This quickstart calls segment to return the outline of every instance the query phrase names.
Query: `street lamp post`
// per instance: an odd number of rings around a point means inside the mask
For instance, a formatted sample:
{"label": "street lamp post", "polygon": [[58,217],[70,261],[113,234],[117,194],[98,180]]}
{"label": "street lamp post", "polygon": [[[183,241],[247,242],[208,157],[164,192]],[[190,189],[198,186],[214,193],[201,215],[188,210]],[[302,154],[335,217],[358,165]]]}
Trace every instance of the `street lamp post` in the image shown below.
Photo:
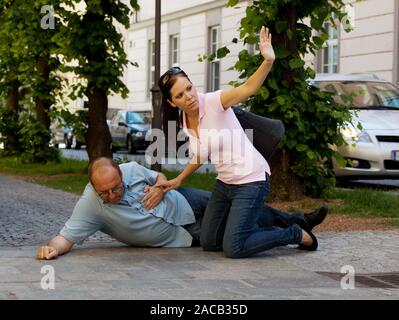
{"label": "street lamp post", "polygon": [[[152,95],[153,117],[152,122],[152,129],[161,129],[161,116],[160,105],[161,95],[160,90],[157,83],[160,76],[160,57],[161,43],[160,39],[161,33],[161,0],[156,0],[155,29],[155,66],[154,85],[151,89]],[[157,162],[151,166],[151,170],[160,171],[162,170],[161,163]],[[159,151],[164,149],[159,146],[163,142],[157,140],[160,138],[156,138],[158,146],[156,153],[161,152]],[[156,154],[154,155],[157,159],[161,159],[163,155]]]}

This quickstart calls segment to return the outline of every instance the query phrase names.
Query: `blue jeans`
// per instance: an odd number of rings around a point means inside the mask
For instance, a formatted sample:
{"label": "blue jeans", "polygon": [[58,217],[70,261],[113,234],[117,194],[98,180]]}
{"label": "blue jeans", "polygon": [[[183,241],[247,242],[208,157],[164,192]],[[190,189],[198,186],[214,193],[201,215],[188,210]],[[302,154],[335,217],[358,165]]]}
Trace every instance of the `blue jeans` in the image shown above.
{"label": "blue jeans", "polygon": [[269,190],[269,178],[266,173],[267,180],[238,185],[230,185],[217,180],[215,189],[210,199],[202,221],[202,227],[200,241],[204,250],[214,251],[222,249],[227,257],[234,258],[242,258],[279,246],[284,246],[290,244],[300,244],[302,237],[302,230],[296,223],[284,229],[277,228],[272,226],[275,215],[280,215],[285,219],[294,221],[296,215],[292,217],[287,213],[283,213],[264,205],[264,199]]}
{"label": "blue jeans", "polygon": [[195,218],[196,222],[192,224],[183,226],[191,235],[193,238],[192,246],[199,246],[200,244],[201,225],[204,214],[210,198],[211,198],[212,193],[204,190],[191,188],[178,188],[177,191],[183,195],[186,199],[190,205],[194,213]]}

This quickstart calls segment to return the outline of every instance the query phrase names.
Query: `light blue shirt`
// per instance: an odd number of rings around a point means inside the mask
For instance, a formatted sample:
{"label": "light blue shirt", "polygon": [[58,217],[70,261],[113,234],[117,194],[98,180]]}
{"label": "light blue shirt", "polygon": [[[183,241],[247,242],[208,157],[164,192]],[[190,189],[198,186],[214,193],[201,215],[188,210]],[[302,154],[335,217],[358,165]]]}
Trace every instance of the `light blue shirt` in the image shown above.
{"label": "light blue shirt", "polygon": [[182,226],[196,222],[193,211],[183,195],[174,190],[167,192],[158,206],[150,210],[146,210],[140,201],[145,195],[144,191],[145,185],[154,185],[159,174],[133,162],[120,165],[125,190],[122,199],[118,205],[104,203],[90,183],[86,187],[82,196],[76,205],[70,218],[59,234],[72,242],[80,244],[88,237],[97,231],[101,231],[122,242],[133,246],[156,247],[190,247],[192,242],[192,237]]}

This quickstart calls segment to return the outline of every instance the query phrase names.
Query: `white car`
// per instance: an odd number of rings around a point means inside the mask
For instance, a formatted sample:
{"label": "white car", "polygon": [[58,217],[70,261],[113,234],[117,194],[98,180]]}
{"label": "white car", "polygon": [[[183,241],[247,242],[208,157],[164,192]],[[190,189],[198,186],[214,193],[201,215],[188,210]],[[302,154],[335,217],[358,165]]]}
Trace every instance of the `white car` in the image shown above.
{"label": "white car", "polygon": [[338,180],[363,179],[399,179],[399,88],[391,83],[371,75],[318,74],[311,82],[322,90],[327,90],[337,94],[346,94],[355,93],[352,103],[357,112],[353,119],[354,124],[361,122],[362,130],[357,129],[356,125],[344,129],[342,133],[348,145],[339,147],[338,151],[345,159],[352,160],[344,167],[340,166],[334,158],[332,162],[334,172]]}

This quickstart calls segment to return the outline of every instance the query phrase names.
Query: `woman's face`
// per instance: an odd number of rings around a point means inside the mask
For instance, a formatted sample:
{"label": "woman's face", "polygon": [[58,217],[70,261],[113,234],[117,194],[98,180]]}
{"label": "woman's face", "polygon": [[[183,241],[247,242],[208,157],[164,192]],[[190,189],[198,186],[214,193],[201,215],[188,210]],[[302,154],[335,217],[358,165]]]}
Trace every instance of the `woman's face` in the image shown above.
{"label": "woman's face", "polygon": [[176,81],[170,91],[171,100],[168,100],[171,105],[180,109],[189,114],[192,113],[197,112],[199,107],[198,102],[198,95],[196,90],[192,83],[185,77],[177,77]]}

